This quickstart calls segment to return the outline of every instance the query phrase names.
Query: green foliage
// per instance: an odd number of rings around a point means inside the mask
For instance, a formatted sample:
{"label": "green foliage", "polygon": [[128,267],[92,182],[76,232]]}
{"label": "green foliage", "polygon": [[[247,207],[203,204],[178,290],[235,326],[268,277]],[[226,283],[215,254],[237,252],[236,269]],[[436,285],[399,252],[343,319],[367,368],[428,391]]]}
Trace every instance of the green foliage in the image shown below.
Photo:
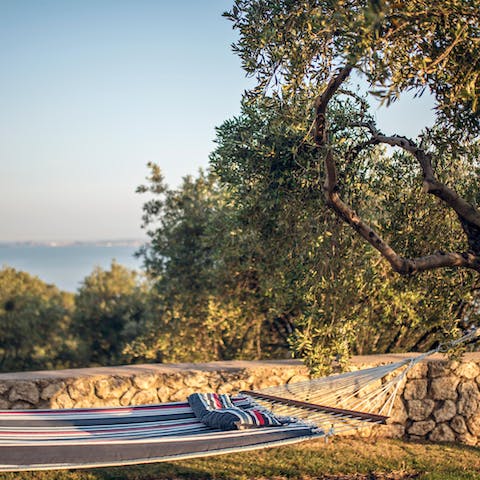
{"label": "green foliage", "polygon": [[477,0],[449,0],[438,2],[423,0],[394,1],[374,0],[308,0],[299,2],[288,0],[236,0],[232,9],[224,15],[231,20],[241,36],[234,46],[234,51],[240,56],[244,70],[258,79],[259,91],[280,86],[284,93],[294,95],[300,90],[320,87],[328,81],[336,67],[348,63],[364,74],[370,83],[372,92],[389,102],[395,100],[403,92],[411,90],[420,95],[428,88],[435,97],[442,122],[447,125],[453,125],[465,135],[479,134],[479,120],[480,60],[478,54],[480,32],[479,5]]}
{"label": "green foliage", "polygon": [[327,137],[325,141],[336,161],[339,189],[342,199],[378,230],[389,245],[406,257],[422,256],[435,250],[468,251],[456,214],[420,192],[421,179],[419,167],[409,157],[380,149],[366,125],[372,124],[367,92],[388,104],[410,89],[420,96],[427,88],[436,100],[437,120],[436,128],[423,132],[422,146],[433,154],[437,177],[477,206],[480,192],[473,174],[478,175],[478,153],[480,66],[478,55],[479,7],[477,0],[449,0],[445,2],[364,0],[308,1],[272,0],[237,0],[226,15],[240,35],[233,48],[240,57],[245,71],[257,79],[257,87],[247,94],[241,118],[225,123],[219,131],[219,147],[212,158],[214,172],[226,183],[240,211],[236,218],[261,235],[265,258],[273,259],[266,272],[278,281],[278,295],[271,295],[272,304],[283,310],[282,295],[293,307],[296,328],[291,345],[316,373],[326,370],[334,358],[343,358],[351,352],[363,353],[426,348],[445,334],[454,334],[463,321],[475,317],[474,302],[475,276],[467,272],[426,273],[420,278],[398,278],[389,272],[376,253],[328,213],[322,200],[323,155],[311,142],[311,126],[322,128],[323,116],[316,124],[312,114],[315,101],[341,69],[348,65],[370,84],[364,97],[344,82],[329,102],[325,116]]}
{"label": "green foliage", "polygon": [[[427,348],[455,331],[468,314],[472,321],[474,277],[469,273],[448,272],[443,277],[432,272],[420,278],[400,278],[390,272],[373,251],[325,207],[320,179],[323,174],[310,136],[312,92],[302,91],[293,101],[274,94],[243,102],[241,116],[226,121],[217,131],[217,146],[210,159],[211,171],[194,179],[188,176],[178,190],[169,190],[157,165],[151,165],[149,184],[138,189],[153,196],[144,206],[144,223],[152,242],[140,252],[154,284],[158,313],[145,327],[145,334],[128,345],[131,356],[167,361],[183,361],[236,358],[255,358],[285,354],[285,340],[289,341],[295,355],[303,357],[311,370],[317,374],[329,372],[333,361],[346,362],[352,353],[377,353]],[[408,156],[387,152],[375,146],[357,155],[351,149],[360,140],[349,125],[353,118],[369,118],[364,98],[349,94],[331,104],[330,113],[337,150],[350,159],[341,165],[343,195],[363,214],[367,215],[395,246],[413,256],[441,240],[444,248],[461,248],[461,232],[452,213],[418,191],[420,173]],[[478,186],[468,174],[469,155],[454,162],[452,153],[440,156],[439,175],[458,184],[460,190],[478,197]],[[424,235],[419,242],[415,233],[422,228]]]}
{"label": "green foliage", "polygon": [[73,301],[72,295],[61,292],[54,286],[46,284],[38,278],[5,266],[0,272],[0,370],[5,371],[56,368],[68,365],[68,351],[71,346],[68,335],[68,331]]}
{"label": "green foliage", "polygon": [[103,270],[97,267],[91,274],[84,279],[80,288],[75,297],[75,311],[73,315],[72,330],[78,341],[77,349],[75,353],[77,366],[109,365],[122,363],[131,358],[124,353],[125,346],[138,336],[147,318],[150,314],[150,306],[148,285],[140,279],[137,273],[113,262],[109,270]]}
{"label": "green foliage", "polygon": [[[296,326],[291,341],[294,352],[304,358],[312,371],[325,374],[334,360],[346,361],[351,353],[378,353],[428,348],[444,336],[454,333],[472,306],[475,277],[467,272],[430,273],[418,278],[401,278],[388,270],[376,253],[329,212],[324,203],[315,148],[309,137],[310,118],[305,114],[309,96],[297,97],[294,102],[276,97],[262,97],[244,104],[241,117],[226,122],[218,129],[217,148],[211,157],[211,165],[234,206],[230,219],[239,233],[230,242],[237,242],[253,239],[247,250],[261,252],[254,265],[262,294],[268,303],[268,316],[287,319]],[[390,153],[374,146],[370,151],[349,158],[342,166],[342,195],[384,232],[387,240],[408,254],[415,255],[437,244],[454,250],[462,247],[461,231],[452,212],[422,194],[418,186],[420,173],[408,156]],[[443,155],[438,166],[439,174],[475,196],[479,194],[478,184],[469,174],[469,160],[453,162],[451,156]],[[351,149],[345,121],[357,115],[364,102],[357,100],[332,105],[332,116],[335,120],[338,149],[348,156]],[[423,231],[422,239],[417,238],[417,231]]]}
{"label": "green foliage", "polygon": [[150,244],[140,252],[149,275],[154,281],[155,299],[159,312],[153,321],[145,325],[145,335],[130,344],[129,351],[134,356],[139,355],[164,361],[195,361],[238,358],[258,358],[270,355],[278,346],[277,333],[262,337],[266,326],[265,306],[256,277],[256,270],[251,265],[258,249],[251,249],[252,243],[243,237],[241,243],[236,240],[240,233],[234,219],[235,209],[226,193],[219,185],[215,176],[201,172],[197,178],[186,177],[179,189],[171,190],[165,185],[158,166],[150,164],[151,172],[148,185],[139,188],[139,192],[153,194],[153,198],[144,204],[144,225],[151,240]]}

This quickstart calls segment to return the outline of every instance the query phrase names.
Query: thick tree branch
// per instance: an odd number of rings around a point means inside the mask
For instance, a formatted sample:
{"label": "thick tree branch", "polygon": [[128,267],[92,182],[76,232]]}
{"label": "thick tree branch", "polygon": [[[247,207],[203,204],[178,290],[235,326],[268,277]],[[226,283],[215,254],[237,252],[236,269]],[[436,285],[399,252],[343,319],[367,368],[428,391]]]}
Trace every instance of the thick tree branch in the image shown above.
{"label": "thick tree branch", "polygon": [[461,197],[454,191],[436,179],[432,165],[432,159],[431,154],[418,147],[413,141],[405,137],[399,136],[387,136],[380,133],[371,123],[365,124],[370,130],[374,139],[381,143],[399,147],[412,154],[417,160],[422,168],[424,180],[424,191],[436,196],[441,199],[456,212],[459,216],[480,229],[480,213],[476,208]]}
{"label": "thick tree branch", "polygon": [[444,267],[461,267],[470,268],[480,272],[480,260],[476,255],[470,252],[463,253],[449,252],[451,253],[439,252],[427,256],[410,259],[401,256],[387,243],[347,205],[342,201],[338,193],[336,166],[334,160],[332,150],[328,149],[325,156],[325,163],[326,173],[325,177],[324,190],[328,206],[334,210],[338,216],[355,229],[359,235],[371,244],[391,265],[396,272],[404,275],[413,274],[423,271]]}
{"label": "thick tree branch", "polygon": [[[328,103],[351,72],[352,66],[346,65],[336,76],[331,79],[323,93],[317,99],[315,103],[316,114],[314,138],[316,143],[324,157],[325,173],[324,189],[327,205],[335,211],[337,215],[354,228],[358,234],[371,244],[391,265],[396,272],[405,275],[443,267],[461,267],[470,268],[480,272],[480,257],[475,253],[438,252],[427,256],[410,259],[401,256],[386,242],[346,204],[342,200],[338,193],[337,171],[332,149],[328,145],[328,130],[326,120],[326,111]],[[382,143],[400,147],[414,155],[421,165],[424,175],[424,183],[429,187],[425,190],[441,198],[453,207],[462,220],[461,212],[467,214],[480,225],[480,214],[468,203],[447,187],[436,180],[431,161],[431,156],[418,147],[409,139],[402,137],[386,137],[379,132],[372,123],[356,125],[369,128],[372,134],[372,138],[352,150],[350,154],[357,155],[361,149],[373,144]]]}
{"label": "thick tree branch", "polygon": [[352,65],[345,65],[336,76],[332,77],[324,91],[315,101],[315,108],[316,112],[315,123],[314,139],[318,146],[326,145],[326,135],[327,131],[326,120],[326,110],[329,102],[333,96],[339,89],[342,84],[348,77],[353,67]]}
{"label": "thick tree branch", "polygon": [[347,161],[351,163],[360,153],[363,150],[368,147],[373,145],[377,145],[379,143],[376,139],[372,138],[371,138],[367,140],[354,146],[354,147],[350,148],[346,155],[347,159]]}
{"label": "thick tree branch", "polygon": [[471,250],[478,256],[480,256],[480,211],[460,196],[452,189],[448,187],[436,178],[432,165],[432,158],[431,154],[420,148],[411,140],[405,137],[397,136],[387,136],[379,132],[372,123],[361,125],[368,127],[372,135],[372,139],[378,142],[401,148],[410,153],[416,158],[422,168],[423,176],[423,188],[424,192],[434,195],[444,202],[457,213],[459,220],[466,235]]}

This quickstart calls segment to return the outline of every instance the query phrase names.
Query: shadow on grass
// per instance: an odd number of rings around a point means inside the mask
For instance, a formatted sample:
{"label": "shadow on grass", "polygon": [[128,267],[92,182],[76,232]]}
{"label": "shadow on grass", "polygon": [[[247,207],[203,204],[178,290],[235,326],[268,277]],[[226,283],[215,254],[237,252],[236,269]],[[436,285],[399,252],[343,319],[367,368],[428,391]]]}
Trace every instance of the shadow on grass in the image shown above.
{"label": "shadow on grass", "polygon": [[342,438],[326,444],[320,441],[313,441],[286,447],[165,463],[83,470],[0,474],[0,480],[185,480],[322,480],[480,480],[480,448],[448,444],[437,445],[424,442],[412,443],[393,440],[346,439]]}

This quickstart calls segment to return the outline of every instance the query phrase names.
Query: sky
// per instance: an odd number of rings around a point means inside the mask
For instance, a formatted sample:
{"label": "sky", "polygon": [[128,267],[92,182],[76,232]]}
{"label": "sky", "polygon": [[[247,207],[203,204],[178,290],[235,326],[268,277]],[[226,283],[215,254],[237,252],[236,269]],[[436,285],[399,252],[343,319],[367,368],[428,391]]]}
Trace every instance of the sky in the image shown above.
{"label": "sky", "polygon": [[[140,227],[143,198],[134,192],[148,174],[146,163],[159,163],[170,187],[177,187],[182,177],[208,165],[208,155],[214,149],[215,127],[239,112],[241,95],[252,83],[242,71],[239,60],[231,51],[231,44],[236,38],[230,23],[220,15],[232,5],[230,0],[0,0],[0,241],[51,241],[136,239],[145,237]],[[391,108],[376,113],[381,130],[414,137],[424,125],[432,123],[432,99],[426,96],[415,102],[407,97]]]}

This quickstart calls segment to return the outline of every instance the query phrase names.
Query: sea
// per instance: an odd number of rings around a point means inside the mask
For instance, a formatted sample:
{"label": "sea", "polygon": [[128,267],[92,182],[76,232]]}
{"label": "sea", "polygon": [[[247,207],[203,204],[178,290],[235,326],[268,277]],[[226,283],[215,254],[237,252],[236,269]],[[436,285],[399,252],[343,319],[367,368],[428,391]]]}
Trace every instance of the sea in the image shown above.
{"label": "sea", "polygon": [[0,267],[9,266],[29,273],[50,284],[55,284],[59,289],[69,292],[76,292],[84,278],[90,274],[94,268],[98,266],[108,270],[113,260],[126,267],[136,270],[141,270],[142,261],[133,255],[139,249],[139,245],[92,245],[88,244],[55,246],[45,245],[17,245],[0,245]]}

